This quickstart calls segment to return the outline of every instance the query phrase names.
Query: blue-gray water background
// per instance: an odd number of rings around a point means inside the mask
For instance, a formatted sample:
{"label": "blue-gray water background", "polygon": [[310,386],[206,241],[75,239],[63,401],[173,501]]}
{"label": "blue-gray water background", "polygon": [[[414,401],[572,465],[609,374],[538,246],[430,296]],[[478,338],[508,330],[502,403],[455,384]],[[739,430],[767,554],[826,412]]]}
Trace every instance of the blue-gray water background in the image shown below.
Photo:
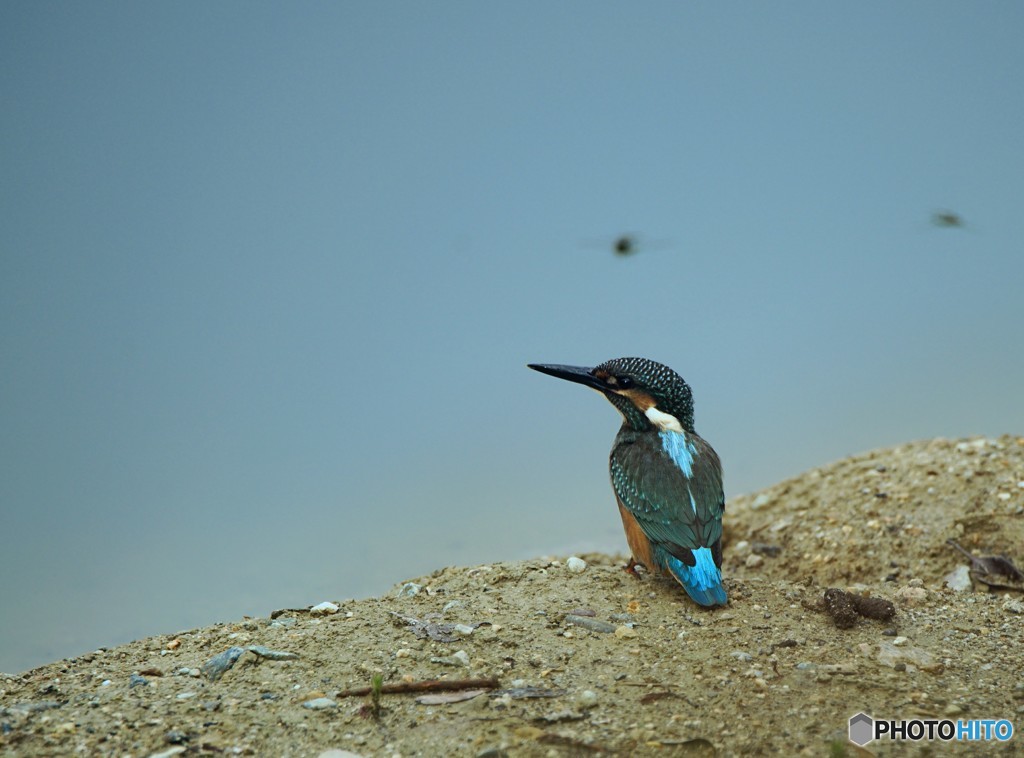
{"label": "blue-gray water background", "polygon": [[[624,546],[605,467],[619,419],[599,395],[526,370],[529,361],[585,364],[623,355],[648,356],[677,368],[695,388],[698,428],[725,459],[728,495],[750,491],[851,453],[919,438],[1023,431],[1024,215],[1024,5],[1013,2],[586,3],[261,3],[7,2],[0,5],[0,630],[0,669],[12,672],[96,647],[305,603],[370,594],[437,567]],[[625,259],[610,252],[615,235],[638,232],[640,252]],[[961,214],[967,226],[942,229],[930,220],[942,208]]]}

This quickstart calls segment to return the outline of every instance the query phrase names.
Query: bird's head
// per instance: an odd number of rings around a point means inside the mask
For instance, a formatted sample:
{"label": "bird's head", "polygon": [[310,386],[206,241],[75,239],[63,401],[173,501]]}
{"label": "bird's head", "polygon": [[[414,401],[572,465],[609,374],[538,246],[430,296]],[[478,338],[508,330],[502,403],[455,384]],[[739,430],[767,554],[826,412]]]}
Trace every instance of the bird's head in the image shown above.
{"label": "bird's head", "polygon": [[609,360],[593,368],[545,364],[527,364],[530,368],[552,376],[582,384],[601,392],[620,411],[628,425],[639,431],[654,428],[660,431],[693,431],[693,402],[691,388],[676,372],[667,366],[644,358],[628,357]]}

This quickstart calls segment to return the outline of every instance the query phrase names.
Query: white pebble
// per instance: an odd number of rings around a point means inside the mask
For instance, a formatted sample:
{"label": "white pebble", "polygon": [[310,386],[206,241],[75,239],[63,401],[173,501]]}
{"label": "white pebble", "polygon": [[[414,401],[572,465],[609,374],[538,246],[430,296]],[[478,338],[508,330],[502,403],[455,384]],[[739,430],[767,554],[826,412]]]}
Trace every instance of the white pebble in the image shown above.
{"label": "white pebble", "polygon": [[566,566],[571,573],[581,573],[586,569],[587,565],[585,561],[575,556],[569,557],[566,562]]}
{"label": "white pebble", "polygon": [[596,693],[590,690],[584,690],[579,693],[576,699],[579,706],[585,709],[591,708],[597,705],[598,697]]}
{"label": "white pebble", "polygon": [[309,612],[311,616],[317,616],[335,614],[340,610],[339,606],[329,601],[325,601],[310,608]]}
{"label": "white pebble", "polygon": [[898,636],[893,639],[892,644],[895,646],[903,646],[907,644],[908,638],[904,636]]}
{"label": "white pebble", "polygon": [[961,565],[944,577],[945,584],[953,590],[958,592],[962,592],[970,589],[972,585],[969,569],[967,565]]}

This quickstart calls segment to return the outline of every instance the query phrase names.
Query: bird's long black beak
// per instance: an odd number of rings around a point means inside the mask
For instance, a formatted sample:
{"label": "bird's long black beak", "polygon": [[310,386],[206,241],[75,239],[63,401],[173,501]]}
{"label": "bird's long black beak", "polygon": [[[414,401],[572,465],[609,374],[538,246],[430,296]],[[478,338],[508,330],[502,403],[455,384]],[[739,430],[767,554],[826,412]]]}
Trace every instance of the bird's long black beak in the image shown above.
{"label": "bird's long black beak", "polygon": [[593,376],[591,368],[548,364],[528,364],[529,368],[555,377],[584,385],[603,392],[607,389],[603,381]]}

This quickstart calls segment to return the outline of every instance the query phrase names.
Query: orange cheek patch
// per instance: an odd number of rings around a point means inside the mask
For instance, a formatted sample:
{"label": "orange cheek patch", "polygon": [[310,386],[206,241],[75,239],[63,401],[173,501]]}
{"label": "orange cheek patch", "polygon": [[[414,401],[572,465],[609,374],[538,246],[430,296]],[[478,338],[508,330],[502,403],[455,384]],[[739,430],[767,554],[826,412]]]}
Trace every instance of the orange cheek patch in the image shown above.
{"label": "orange cheek patch", "polygon": [[618,391],[618,394],[622,395],[628,398],[641,412],[645,412],[649,409],[655,406],[655,401],[652,396],[640,390],[635,389]]}

